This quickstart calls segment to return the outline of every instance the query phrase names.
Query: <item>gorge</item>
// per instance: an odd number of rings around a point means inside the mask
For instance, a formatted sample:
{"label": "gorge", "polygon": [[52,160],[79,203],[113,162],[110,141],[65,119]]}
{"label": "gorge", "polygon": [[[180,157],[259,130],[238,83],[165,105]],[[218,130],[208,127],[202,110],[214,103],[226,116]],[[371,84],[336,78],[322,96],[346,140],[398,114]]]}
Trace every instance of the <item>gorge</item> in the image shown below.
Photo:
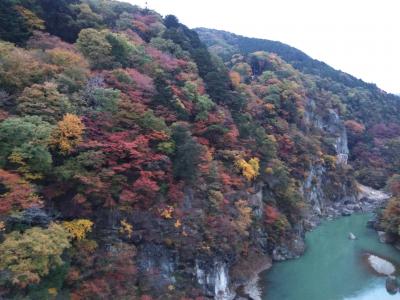
{"label": "gorge", "polygon": [[[364,299],[363,292],[384,295],[384,277],[378,277],[365,266],[370,257],[375,265],[387,258],[397,268],[400,256],[392,246],[378,243],[378,238],[400,247],[400,98],[317,60],[294,48],[279,42],[244,37],[223,31],[202,28],[190,29],[172,15],[163,16],[149,9],[112,0],[2,0],[0,7],[0,299],[130,299],[134,300],[277,299]],[[331,272],[334,280],[325,277]]]}

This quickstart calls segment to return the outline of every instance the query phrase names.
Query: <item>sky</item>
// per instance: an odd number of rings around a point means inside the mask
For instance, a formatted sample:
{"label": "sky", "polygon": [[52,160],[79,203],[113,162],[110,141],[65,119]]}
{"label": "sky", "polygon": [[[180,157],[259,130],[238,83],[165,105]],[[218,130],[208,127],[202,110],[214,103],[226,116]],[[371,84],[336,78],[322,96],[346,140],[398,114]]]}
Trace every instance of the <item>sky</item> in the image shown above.
{"label": "sky", "polygon": [[[174,14],[184,24],[191,28],[202,27],[224,30],[246,36],[276,40],[297,48],[314,58],[323,61],[335,68],[348,73],[367,82],[375,83],[382,89],[388,92],[400,94],[400,20],[400,0],[240,0],[147,0],[148,6],[163,15]],[[146,0],[122,0],[144,7]]]}

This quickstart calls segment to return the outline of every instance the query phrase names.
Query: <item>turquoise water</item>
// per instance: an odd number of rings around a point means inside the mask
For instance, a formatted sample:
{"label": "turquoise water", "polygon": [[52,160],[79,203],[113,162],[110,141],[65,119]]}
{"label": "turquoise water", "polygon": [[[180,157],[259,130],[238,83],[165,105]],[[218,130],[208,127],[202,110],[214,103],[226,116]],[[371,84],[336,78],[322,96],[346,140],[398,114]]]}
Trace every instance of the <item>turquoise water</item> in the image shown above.
{"label": "turquoise water", "polygon": [[[366,228],[366,223],[370,216],[365,214],[345,217],[332,221],[327,221],[306,235],[307,251],[301,258],[274,264],[272,268],[262,276],[262,284],[264,288],[264,300],[387,300],[400,299],[400,294],[391,295],[386,292],[385,285],[385,278],[377,276],[371,273],[363,261],[362,253],[369,252],[386,258],[400,266],[400,252],[391,246],[380,243],[374,230]],[[358,240],[348,240],[348,232],[352,232],[357,236]]]}

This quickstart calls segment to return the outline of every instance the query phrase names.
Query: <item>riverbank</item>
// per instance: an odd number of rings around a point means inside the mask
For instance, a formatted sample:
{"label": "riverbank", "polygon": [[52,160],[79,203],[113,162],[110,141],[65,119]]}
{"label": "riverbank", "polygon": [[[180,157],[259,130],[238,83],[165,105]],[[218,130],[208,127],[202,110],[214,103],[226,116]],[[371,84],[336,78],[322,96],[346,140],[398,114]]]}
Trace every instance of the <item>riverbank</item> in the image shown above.
{"label": "riverbank", "polygon": [[[317,214],[314,212],[309,215],[307,220],[305,221],[304,228],[309,232],[313,230],[318,230],[318,226],[327,221],[337,220],[340,218],[350,218],[355,214],[363,214],[369,218],[365,222],[362,227],[367,230],[367,225],[371,218],[374,211],[384,206],[386,202],[391,196],[381,191],[375,190],[369,187],[358,184],[357,187],[358,193],[356,198],[351,201],[342,201],[335,203],[329,203],[324,210]],[[294,257],[290,257],[291,253],[290,249],[286,252],[290,254],[286,256],[280,256],[272,255],[274,261],[284,261]],[[340,237],[348,240],[349,232],[353,233],[355,230],[349,226],[347,232],[343,233],[344,235]],[[378,240],[377,233],[373,230],[369,231],[370,239]],[[305,238],[305,242],[304,250],[305,252],[305,245],[310,246]],[[328,253],[333,250],[325,249],[325,252]],[[357,240],[359,237],[357,233],[356,233]],[[319,243],[323,243],[322,239]],[[303,258],[300,255],[300,260]],[[274,249],[273,255],[276,251]]]}
{"label": "riverbank", "polygon": [[[324,221],[314,230],[306,235],[307,250],[303,256],[298,259],[286,261],[274,264],[270,270],[261,275],[261,283],[264,289],[263,299],[274,300],[320,300],[367,299],[386,299],[386,295],[382,291],[386,293],[385,284],[386,277],[373,274],[363,262],[364,254],[368,252],[386,258],[398,266],[400,262],[400,253],[390,245],[380,243],[374,230],[365,226],[370,218],[371,214],[355,214],[351,216],[329,221]],[[358,295],[367,295],[379,293],[381,298],[358,298]],[[350,230],[357,236],[357,240],[348,240],[348,234]]]}
{"label": "riverbank", "polygon": [[[288,241],[284,244],[273,249],[271,257],[261,253],[249,253],[247,257],[240,260],[230,269],[230,281],[229,294],[232,299],[239,300],[246,299],[261,300],[266,291],[262,292],[263,278],[267,271],[274,267],[272,262],[289,261],[295,258],[301,259],[306,249],[306,240],[303,235],[299,234]],[[320,214],[314,212],[310,213],[304,222],[302,230],[308,232],[318,229],[320,225],[327,221],[336,220],[342,217],[351,218],[353,214],[368,213],[372,216],[372,212],[386,203],[390,196],[382,191],[378,191],[362,185],[357,185],[358,195],[349,201],[349,199],[338,202],[328,203],[324,209]],[[341,238],[348,240],[349,233],[355,231],[350,228]],[[376,237],[376,232],[372,231],[375,239]],[[362,227],[366,227],[368,219]],[[325,252],[329,253],[331,251],[327,248]]]}

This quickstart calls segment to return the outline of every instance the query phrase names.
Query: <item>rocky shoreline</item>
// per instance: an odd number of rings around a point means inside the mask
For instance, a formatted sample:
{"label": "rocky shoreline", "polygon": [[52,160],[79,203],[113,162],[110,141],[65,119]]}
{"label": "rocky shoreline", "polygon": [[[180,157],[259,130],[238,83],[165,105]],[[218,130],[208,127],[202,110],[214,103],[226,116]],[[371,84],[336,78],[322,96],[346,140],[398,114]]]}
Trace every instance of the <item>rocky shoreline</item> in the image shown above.
{"label": "rocky shoreline", "polygon": [[[357,184],[355,191],[347,194],[341,200],[331,201],[326,199],[318,202],[318,206],[312,205],[312,199],[308,199],[311,206],[308,214],[303,221],[297,228],[293,228],[293,236],[284,243],[273,248],[270,255],[259,252],[250,253],[247,257],[240,260],[231,266],[227,265],[221,270],[215,270],[215,279],[224,279],[222,280],[216,280],[215,291],[215,299],[220,300],[262,300],[262,291],[259,285],[259,277],[261,273],[271,268],[274,261],[278,262],[298,258],[303,255],[306,250],[306,245],[304,241],[305,233],[315,228],[324,220],[332,220],[341,217],[349,216],[355,213],[363,213],[374,212],[375,210],[384,206],[390,195],[363,185]],[[261,196],[258,192],[253,198],[252,202],[257,208],[262,206]],[[196,277],[204,284],[209,280],[208,276],[203,276],[205,280],[200,280],[199,273]],[[388,237],[380,233],[381,240],[387,241]],[[371,220],[369,226],[375,228],[375,221]]]}
{"label": "rocky shoreline", "polygon": [[332,203],[324,207],[322,211],[318,211],[314,210],[305,221],[305,227],[307,230],[311,230],[320,224],[324,220],[332,220],[344,216],[349,216],[355,213],[371,213],[375,211],[379,208],[382,208],[390,197],[390,195],[382,191],[376,190],[358,183],[357,186],[358,194],[354,197],[348,197],[340,201]]}
{"label": "rocky shoreline", "polygon": [[[332,220],[340,217],[349,216],[355,213],[361,213],[374,212],[375,210],[384,206],[390,195],[384,192],[359,184],[357,185],[358,195],[352,199],[346,199],[342,201],[334,203],[328,206],[319,214],[314,211],[304,222],[304,230],[308,231],[313,229],[319,225],[324,220]],[[288,244],[276,247],[272,252],[272,261],[281,261],[298,258],[306,251],[306,246],[303,237],[299,235],[286,243]],[[261,270],[262,271],[256,270],[251,275],[245,286],[247,286],[247,290],[259,291],[258,282],[258,277],[261,272],[269,269],[272,265],[272,263],[268,267]],[[254,300],[261,300],[261,294],[246,292],[247,298],[245,298],[238,294],[235,300],[251,299]]]}

